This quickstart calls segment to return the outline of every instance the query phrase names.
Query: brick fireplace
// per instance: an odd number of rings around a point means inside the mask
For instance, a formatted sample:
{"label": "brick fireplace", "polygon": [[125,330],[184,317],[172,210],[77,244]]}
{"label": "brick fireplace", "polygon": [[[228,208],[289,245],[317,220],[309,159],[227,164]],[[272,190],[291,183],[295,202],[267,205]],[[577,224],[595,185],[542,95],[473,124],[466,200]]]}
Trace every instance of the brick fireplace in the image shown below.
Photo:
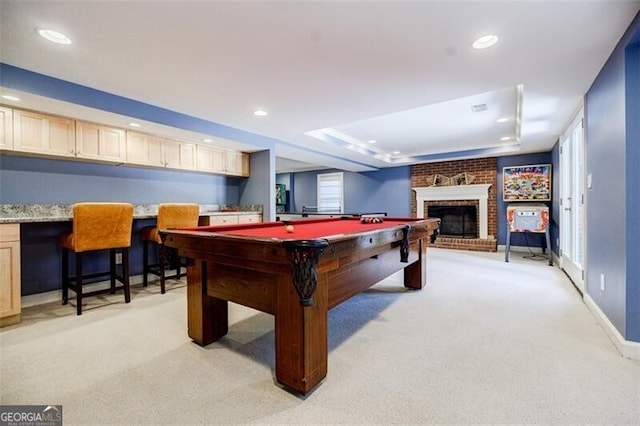
{"label": "brick fireplace", "polygon": [[[497,176],[497,158],[485,158],[413,165],[411,169],[412,195],[412,214],[416,217],[425,217],[429,207],[438,206],[475,206],[477,214],[477,238],[468,237],[444,236],[439,237],[435,245],[437,247],[479,251],[497,252],[497,200],[496,196]],[[461,173],[468,173],[474,176],[474,181],[468,185],[432,186],[430,179],[433,175],[439,175],[451,177]]]}

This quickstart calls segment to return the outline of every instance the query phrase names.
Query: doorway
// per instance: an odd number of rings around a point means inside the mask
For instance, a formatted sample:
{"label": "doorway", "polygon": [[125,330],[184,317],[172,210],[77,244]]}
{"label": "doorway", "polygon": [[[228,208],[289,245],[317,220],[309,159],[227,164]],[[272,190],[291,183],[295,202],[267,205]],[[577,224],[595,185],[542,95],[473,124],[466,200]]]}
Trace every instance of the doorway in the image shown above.
{"label": "doorway", "polygon": [[560,186],[561,190],[560,199],[560,266],[566,272],[580,292],[584,293],[584,255],[585,251],[584,200],[585,195],[584,160],[584,112],[582,107],[576,116],[561,137],[560,148]]}

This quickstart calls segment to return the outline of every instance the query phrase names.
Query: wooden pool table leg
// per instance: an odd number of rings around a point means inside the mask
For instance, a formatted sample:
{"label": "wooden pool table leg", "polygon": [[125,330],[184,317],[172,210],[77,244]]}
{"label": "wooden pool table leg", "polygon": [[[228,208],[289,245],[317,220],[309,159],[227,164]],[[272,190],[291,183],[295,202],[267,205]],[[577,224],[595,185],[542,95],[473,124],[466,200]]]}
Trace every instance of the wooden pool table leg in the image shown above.
{"label": "wooden pool table leg", "polygon": [[407,265],[404,269],[404,286],[408,288],[417,289],[422,289],[426,284],[426,251],[427,243],[424,239],[419,239],[416,245],[412,245],[409,252],[417,251],[418,257],[414,263]]}
{"label": "wooden pool table leg", "polygon": [[291,275],[283,275],[278,279],[275,312],[276,379],[279,383],[305,395],[326,377],[327,371],[328,346],[327,329],[328,291],[327,274],[319,274],[318,281],[311,306],[302,306],[300,299],[291,281]]}
{"label": "wooden pool table leg", "polygon": [[188,259],[187,268],[188,335],[199,345],[204,346],[217,340],[228,333],[228,301],[212,297],[207,295],[207,284],[208,270],[206,262],[198,260]]}

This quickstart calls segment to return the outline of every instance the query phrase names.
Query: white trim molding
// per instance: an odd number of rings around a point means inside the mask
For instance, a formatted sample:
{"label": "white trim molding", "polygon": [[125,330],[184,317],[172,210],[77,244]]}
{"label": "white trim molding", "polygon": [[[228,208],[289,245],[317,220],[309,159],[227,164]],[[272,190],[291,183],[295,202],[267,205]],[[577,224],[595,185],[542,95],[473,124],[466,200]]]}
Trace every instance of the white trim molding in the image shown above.
{"label": "white trim molding", "polygon": [[425,218],[424,205],[424,201],[440,201],[449,200],[453,201],[462,200],[477,200],[479,204],[478,214],[479,232],[479,239],[488,239],[488,199],[490,184],[473,184],[469,185],[459,185],[432,187],[421,187],[411,188],[416,192],[417,210],[417,218]]}
{"label": "white trim molding", "polygon": [[640,343],[626,340],[625,339],[589,295],[585,294],[583,298],[584,302],[601,326],[616,348],[623,357],[627,358],[640,360]]}

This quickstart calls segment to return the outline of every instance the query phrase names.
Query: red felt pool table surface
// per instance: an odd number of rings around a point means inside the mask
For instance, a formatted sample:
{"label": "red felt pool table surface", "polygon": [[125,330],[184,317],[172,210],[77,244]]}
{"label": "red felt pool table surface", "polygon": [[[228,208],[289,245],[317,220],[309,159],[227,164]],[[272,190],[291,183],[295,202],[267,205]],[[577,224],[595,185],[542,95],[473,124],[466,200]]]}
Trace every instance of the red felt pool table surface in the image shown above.
{"label": "red felt pool table surface", "polygon": [[303,394],[309,392],[327,376],[327,311],[395,272],[404,270],[404,287],[419,290],[426,285],[426,251],[431,237],[437,233],[440,219],[384,218],[382,223],[361,223],[360,218],[336,218],[287,222],[294,226],[293,234],[286,231],[284,222],[212,226],[160,230],[165,246],[177,250],[179,255],[188,259],[187,278],[188,335],[198,344],[207,345],[228,334],[228,302],[235,302],[274,315],[276,366],[276,380],[283,386]]}
{"label": "red felt pool table surface", "polygon": [[[181,230],[216,233],[229,235],[259,238],[294,239],[309,239],[330,238],[347,234],[360,233],[398,226],[404,226],[420,219],[402,218],[384,218],[382,223],[362,223],[360,218],[336,218],[279,222],[272,222],[236,225],[226,225],[183,228]],[[285,224],[293,225],[293,232],[287,232]]]}

